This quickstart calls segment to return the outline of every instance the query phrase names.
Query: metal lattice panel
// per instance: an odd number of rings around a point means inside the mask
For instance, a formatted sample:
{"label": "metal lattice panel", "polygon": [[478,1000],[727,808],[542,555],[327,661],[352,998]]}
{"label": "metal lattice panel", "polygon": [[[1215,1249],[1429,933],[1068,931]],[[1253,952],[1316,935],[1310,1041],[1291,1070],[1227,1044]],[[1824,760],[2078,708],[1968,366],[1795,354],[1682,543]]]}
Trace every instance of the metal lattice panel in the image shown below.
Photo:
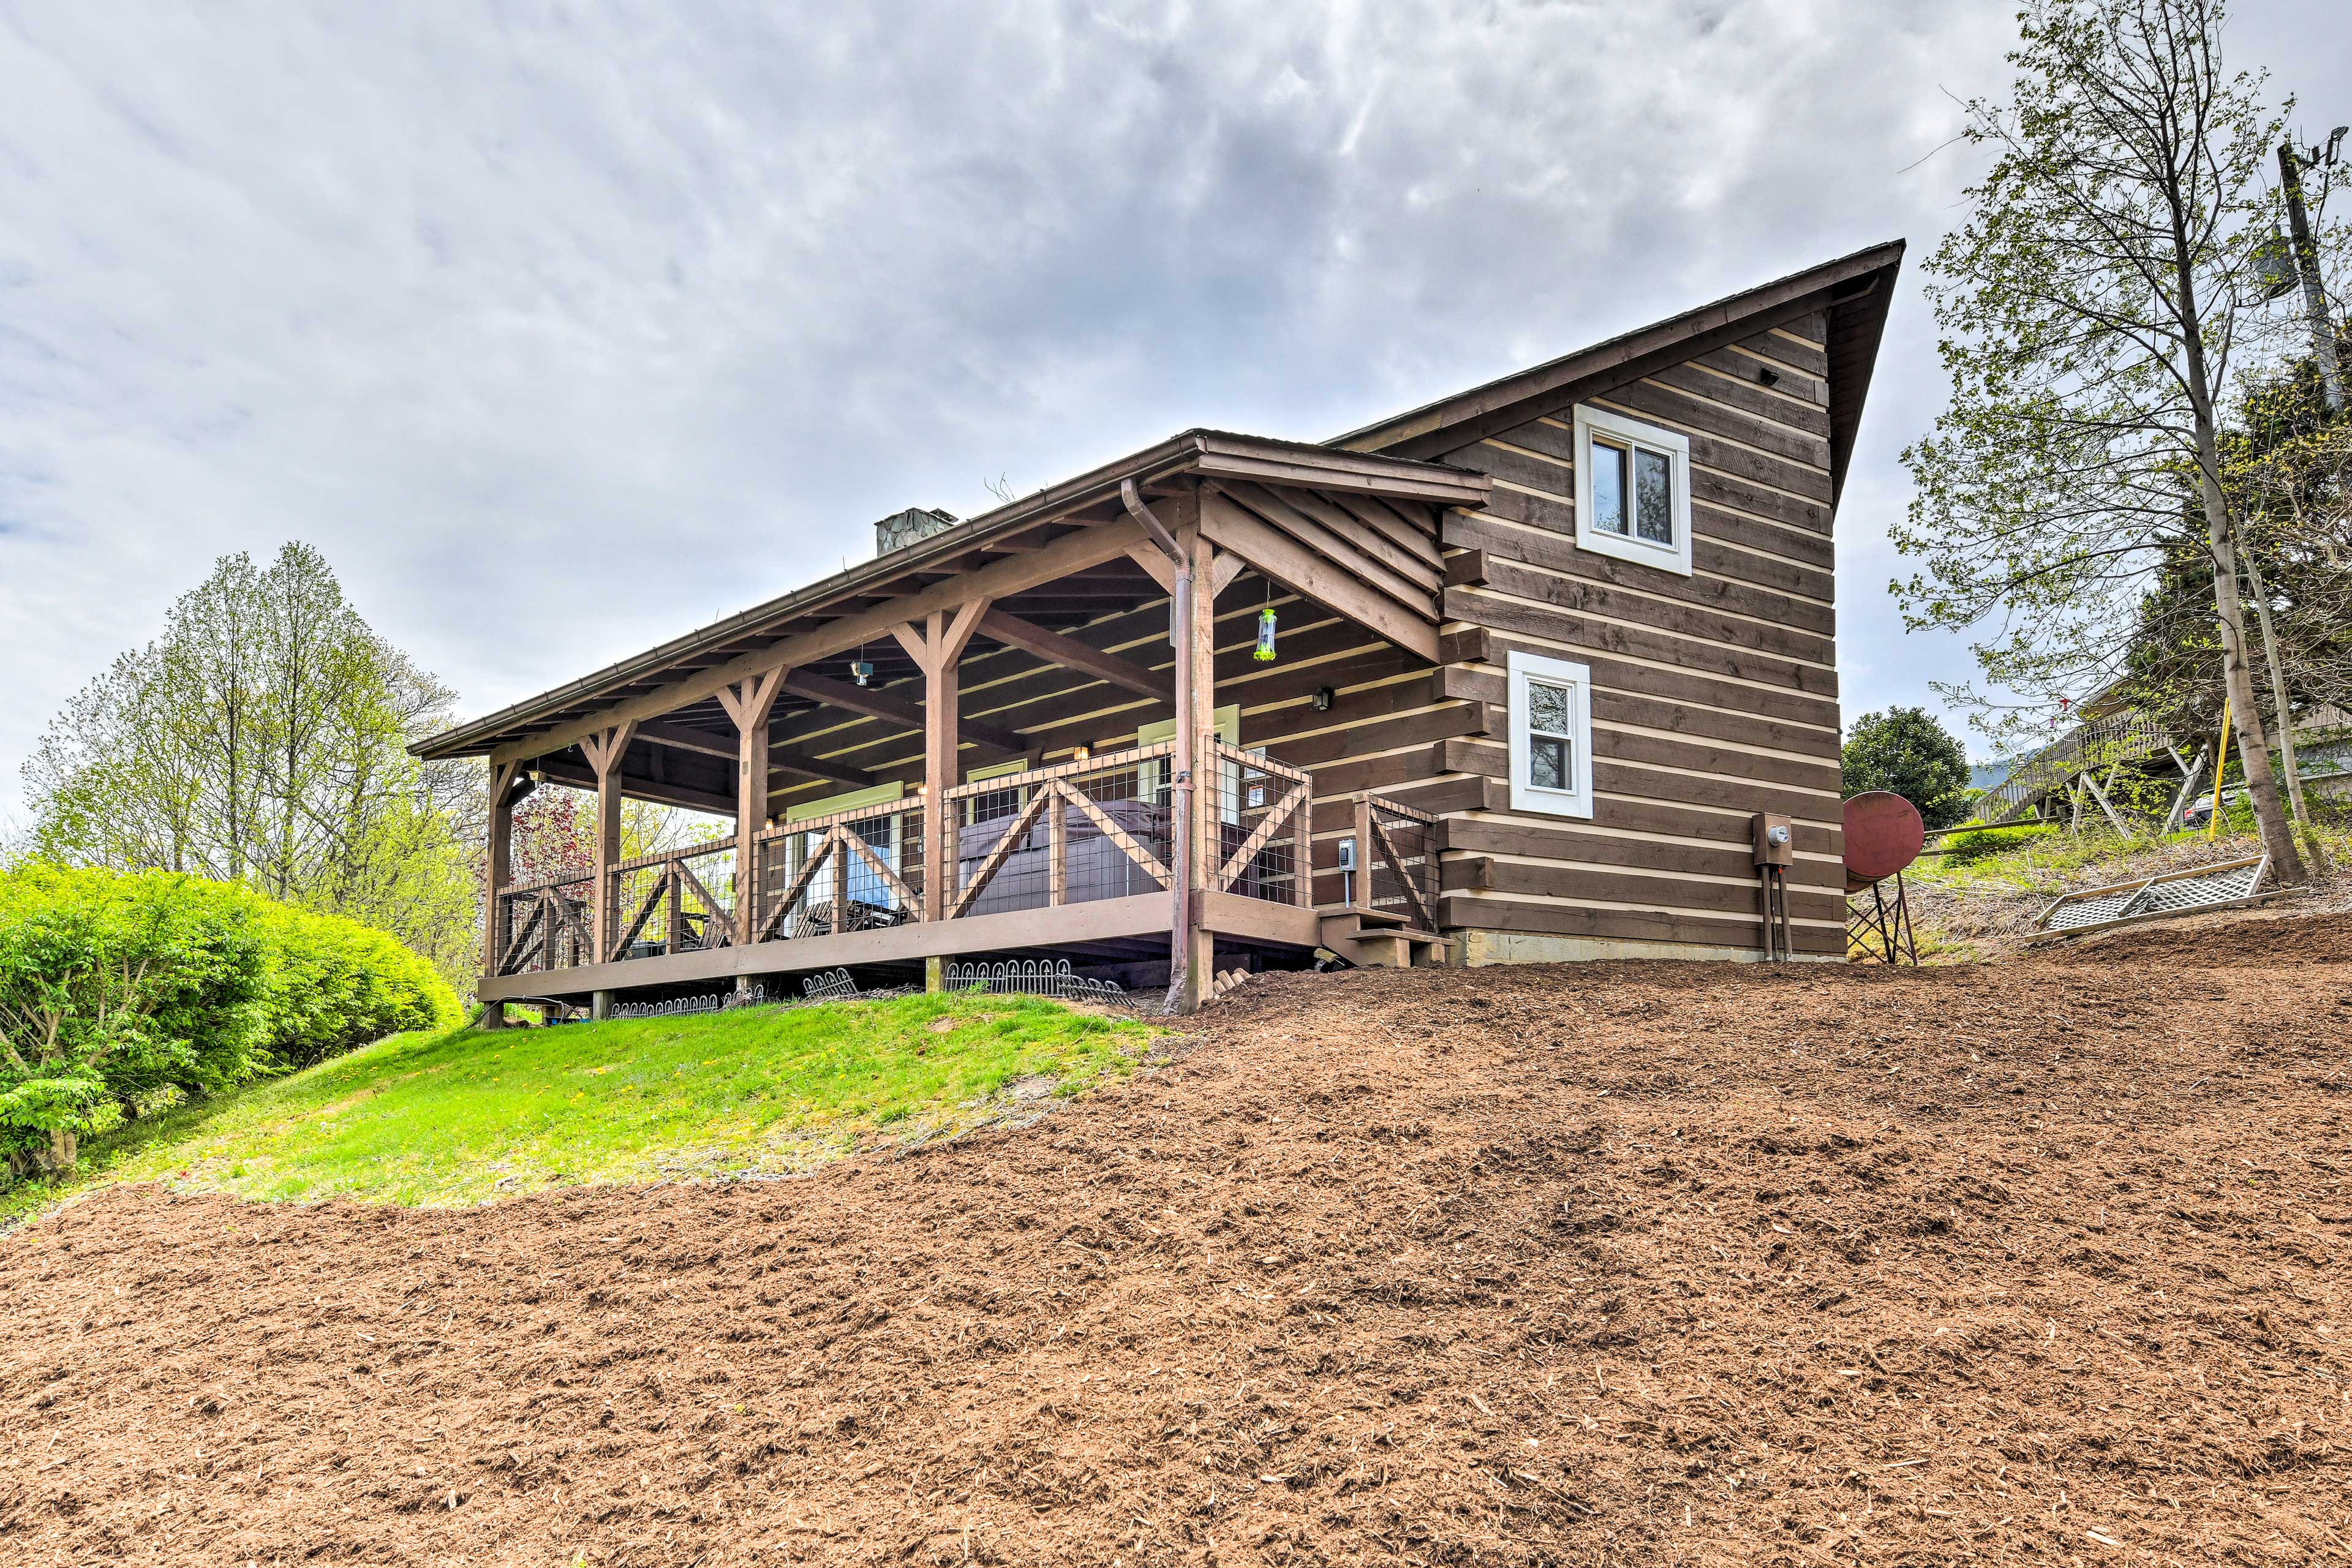
{"label": "metal lattice panel", "polygon": [[2263,868],[2259,863],[2234,870],[2217,872],[2197,879],[2156,883],[2139,895],[2133,913],[2169,913],[2191,910],[2206,904],[2245,897],[2254,892]]}
{"label": "metal lattice panel", "polygon": [[2062,897],[2045,910],[2038,924],[2049,935],[2067,935],[2143,920],[2186,914],[2257,900],[2267,868],[2266,855],[2148,878],[2135,883],[2087,889]]}
{"label": "metal lattice panel", "polygon": [[2122,892],[2083,896],[2063,902],[2053,911],[2043,925],[2050,930],[2063,930],[2104,923],[2116,919],[2124,918],[2143,895],[2137,889]]}

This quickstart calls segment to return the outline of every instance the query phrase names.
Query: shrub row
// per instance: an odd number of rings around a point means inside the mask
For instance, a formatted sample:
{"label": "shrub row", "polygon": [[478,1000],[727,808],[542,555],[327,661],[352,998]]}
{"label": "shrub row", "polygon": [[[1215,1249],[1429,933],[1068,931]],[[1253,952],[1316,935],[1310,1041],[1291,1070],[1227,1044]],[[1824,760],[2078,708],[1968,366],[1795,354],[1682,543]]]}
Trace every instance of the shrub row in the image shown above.
{"label": "shrub row", "polygon": [[460,1018],[457,997],[428,964],[384,933],[352,921],[276,903],[244,886],[163,872],[121,873],[32,864],[0,873],[0,1150],[12,1172],[70,1167],[78,1142],[174,1094],[215,1094],[270,1073],[290,1070],[398,1030],[451,1026]]}

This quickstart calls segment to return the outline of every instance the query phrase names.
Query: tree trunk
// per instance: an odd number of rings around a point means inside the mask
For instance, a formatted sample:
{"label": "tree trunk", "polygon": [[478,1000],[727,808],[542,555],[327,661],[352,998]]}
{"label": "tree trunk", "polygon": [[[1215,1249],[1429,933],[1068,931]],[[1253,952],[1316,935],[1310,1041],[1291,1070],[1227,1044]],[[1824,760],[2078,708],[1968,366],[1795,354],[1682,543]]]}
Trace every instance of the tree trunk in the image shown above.
{"label": "tree trunk", "polygon": [[[2224,676],[2229,693],[2242,766],[2273,879],[2282,885],[2299,885],[2305,875],[2270,761],[2268,743],[2247,658],[2243,606],[2239,594],[2236,553],[2227,523],[2226,506],[2217,480],[2219,460],[2210,425],[2200,416],[2198,429],[2201,478],[2224,660]],[[2216,777],[2215,811],[2219,816],[2222,803]]]}
{"label": "tree trunk", "polygon": [[[2299,885],[2306,879],[2292,830],[2283,808],[2247,660],[2243,610],[2238,586],[2238,566],[2221,474],[2211,375],[2209,369],[2189,245],[2183,226],[2184,205],[2175,195],[2173,234],[2178,319],[2181,334],[2184,380],[2193,418],[2194,445],[2224,655],[2224,677],[2240,746],[2242,765],[2273,879],[2281,885]],[[2214,819],[2218,824],[2223,807],[2219,770],[2214,782]]]}
{"label": "tree trunk", "polygon": [[2253,552],[2248,550],[2244,561],[2254,596],[2254,605],[2264,647],[2266,666],[2273,700],[2273,712],[2281,725],[2281,762],[2285,773],[2290,804],[2295,822],[2307,826],[2310,820],[2304,797],[2294,750],[2293,717],[2287,687],[2284,679],[2268,600],[2268,593]]}

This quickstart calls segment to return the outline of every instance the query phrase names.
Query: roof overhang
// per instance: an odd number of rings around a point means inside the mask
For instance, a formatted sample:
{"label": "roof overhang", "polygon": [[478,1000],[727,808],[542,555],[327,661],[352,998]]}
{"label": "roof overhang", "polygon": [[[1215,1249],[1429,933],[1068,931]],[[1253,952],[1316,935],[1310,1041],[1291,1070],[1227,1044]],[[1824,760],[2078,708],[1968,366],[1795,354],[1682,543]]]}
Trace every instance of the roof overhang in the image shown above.
{"label": "roof overhang", "polygon": [[1827,312],[1832,492],[1841,490],[1906,244],[1895,239],[1823,263],[1335,437],[1330,445],[1347,450],[1433,459],[1526,423],[1570,400],[1630,383],[1675,363],[1822,310]]}
{"label": "roof overhang", "polygon": [[1480,505],[1490,489],[1486,476],[1426,460],[1196,428],[941,531],[911,546],[866,562],[414,745],[411,752],[427,760],[493,755],[544,736],[551,747],[567,744],[583,714],[619,701],[629,689],[676,673],[708,672],[710,685],[755,655],[729,652],[750,641],[782,642],[799,631],[808,648],[854,635],[847,628],[876,617],[871,607],[819,620],[851,601],[909,598],[906,582],[955,568],[973,552],[1048,524],[1066,523],[1103,531],[1105,557],[1125,553],[1127,534],[1141,531],[1118,515],[1086,516],[1116,503],[1124,482],[1146,490],[1188,477],[1339,490],[1440,505]]}

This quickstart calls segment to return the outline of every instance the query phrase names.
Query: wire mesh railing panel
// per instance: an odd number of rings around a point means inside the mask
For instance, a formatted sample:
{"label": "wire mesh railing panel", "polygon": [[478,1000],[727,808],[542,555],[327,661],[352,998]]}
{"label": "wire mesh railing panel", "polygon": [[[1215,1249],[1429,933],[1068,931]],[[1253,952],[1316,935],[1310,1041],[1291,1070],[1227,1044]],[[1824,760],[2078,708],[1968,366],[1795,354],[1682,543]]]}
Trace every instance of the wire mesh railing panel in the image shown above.
{"label": "wire mesh railing panel", "polygon": [[624,862],[609,870],[607,888],[607,961],[633,960],[734,945],[735,842],[730,837]]}
{"label": "wire mesh railing panel", "polygon": [[1302,907],[1311,903],[1311,779],[1307,773],[1221,742],[1213,748],[1210,766],[1204,770],[1201,801],[1212,826],[1205,840],[1215,863],[1208,868],[1206,887],[1257,900]]}
{"label": "wire mesh railing panel", "polygon": [[983,781],[950,792],[945,807],[957,851],[949,908],[955,918],[1054,907],[1154,892],[1165,888],[1171,847],[1170,747],[1160,745]]}
{"label": "wire mesh railing panel", "polygon": [[921,921],[926,861],[920,802],[912,802],[880,811],[839,814],[788,824],[767,831],[754,840],[753,942],[782,941],[898,926]]}
{"label": "wire mesh railing panel", "polygon": [[526,887],[504,889],[498,895],[489,967],[498,974],[535,973],[585,965],[590,961],[593,876],[584,874]]}
{"label": "wire mesh railing panel", "polygon": [[1365,907],[1402,916],[1417,929],[1436,931],[1439,860],[1433,847],[1433,816],[1382,797],[1367,795],[1359,815],[1360,833],[1356,854],[1358,901]]}

